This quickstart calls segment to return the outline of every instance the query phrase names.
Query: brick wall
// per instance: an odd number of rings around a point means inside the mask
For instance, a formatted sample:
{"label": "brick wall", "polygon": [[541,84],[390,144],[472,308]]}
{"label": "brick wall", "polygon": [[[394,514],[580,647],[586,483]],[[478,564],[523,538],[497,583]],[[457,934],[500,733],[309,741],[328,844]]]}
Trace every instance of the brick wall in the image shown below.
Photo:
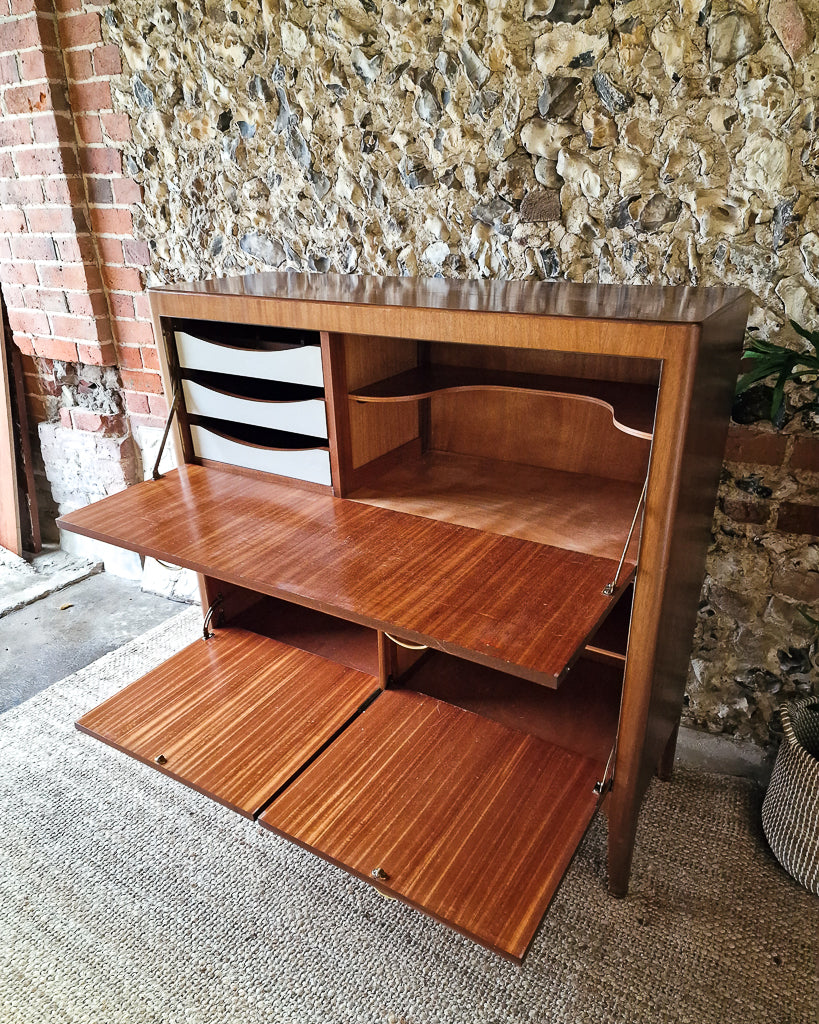
{"label": "brick wall", "polygon": [[[131,208],[140,198],[140,188],[122,174],[121,145],[131,137],[127,117],[112,110],[110,79],[122,71],[118,47],[103,44],[99,6],[72,0],[0,0],[0,279],[14,340],[24,355],[25,383],[31,418],[40,427],[45,475],[40,499],[51,515],[50,491],[63,510],[127,484],[139,474],[131,432],[160,427],[167,412],[158,374],[158,360],[141,274],[148,261],[147,244],[134,240]],[[83,451],[86,481],[67,470]],[[111,452],[121,459],[122,472],[111,472]],[[98,436],[84,441],[73,432]]]}

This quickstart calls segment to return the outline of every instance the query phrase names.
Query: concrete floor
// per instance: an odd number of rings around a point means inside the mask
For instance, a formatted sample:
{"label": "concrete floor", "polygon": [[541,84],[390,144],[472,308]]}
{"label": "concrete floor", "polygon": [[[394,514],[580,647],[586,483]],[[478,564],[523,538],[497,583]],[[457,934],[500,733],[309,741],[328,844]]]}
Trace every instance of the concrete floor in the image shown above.
{"label": "concrete floor", "polygon": [[182,611],[186,605],[141,591],[139,583],[100,573],[0,617],[0,713],[24,701],[38,692]]}

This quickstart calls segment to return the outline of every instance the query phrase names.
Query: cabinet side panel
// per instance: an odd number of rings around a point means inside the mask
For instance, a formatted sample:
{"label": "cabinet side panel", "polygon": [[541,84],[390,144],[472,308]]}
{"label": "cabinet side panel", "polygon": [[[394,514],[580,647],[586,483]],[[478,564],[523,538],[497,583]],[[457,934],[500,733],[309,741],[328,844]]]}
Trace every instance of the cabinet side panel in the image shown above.
{"label": "cabinet side panel", "polygon": [[[402,403],[378,407],[350,401],[348,411],[350,427],[351,455],[352,468],[357,468],[403,445],[419,436],[419,413],[417,403]],[[412,368],[417,365],[418,355],[417,343],[413,340],[346,334],[343,338],[347,387],[351,391]]]}

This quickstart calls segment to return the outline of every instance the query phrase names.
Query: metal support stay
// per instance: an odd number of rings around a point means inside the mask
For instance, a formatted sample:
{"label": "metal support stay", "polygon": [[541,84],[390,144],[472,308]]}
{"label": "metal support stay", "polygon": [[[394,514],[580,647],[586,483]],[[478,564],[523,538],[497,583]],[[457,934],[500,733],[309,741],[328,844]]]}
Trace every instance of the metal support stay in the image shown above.
{"label": "metal support stay", "polygon": [[604,587],[602,593],[607,596],[613,595],[616,591],[618,584],[620,575],[626,556],[637,522],[641,507],[643,506],[646,496],[648,480],[647,475],[638,501],[632,521],[617,568],[614,579]]}
{"label": "metal support stay", "polygon": [[208,609],[203,624],[203,640],[210,640],[215,634],[209,628],[210,624],[213,618],[223,601],[223,595],[219,592],[216,597]]}
{"label": "metal support stay", "polygon": [[152,479],[155,481],[161,479],[162,475],[159,471],[159,466],[167,440],[173,418],[179,402],[180,396],[180,390],[178,386],[175,390],[172,402],[161,440],[154,466],[152,472]]}

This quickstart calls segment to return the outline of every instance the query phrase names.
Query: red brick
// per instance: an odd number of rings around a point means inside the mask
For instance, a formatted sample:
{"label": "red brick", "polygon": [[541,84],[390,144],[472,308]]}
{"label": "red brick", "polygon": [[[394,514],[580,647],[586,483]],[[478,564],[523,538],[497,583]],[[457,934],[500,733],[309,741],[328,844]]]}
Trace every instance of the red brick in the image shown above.
{"label": "red brick", "polygon": [[103,272],[105,281],[109,289],[117,291],[124,291],[135,292],[142,291],[142,286],[140,276],[136,270],[128,268],[109,266],[105,266]]}
{"label": "red brick", "polygon": [[0,181],[0,204],[21,206],[29,204],[43,203],[43,188],[41,183],[37,181],[26,182],[12,181]]}
{"label": "red brick", "polygon": [[8,179],[14,177],[15,171],[12,157],[10,152],[4,152],[0,151],[0,178]]}
{"label": "red brick", "polygon": [[11,0],[10,5],[11,14],[15,15],[24,14],[34,11],[36,8],[35,0]]}
{"label": "red brick", "polygon": [[726,461],[763,464],[768,465],[781,465],[784,458],[787,441],[786,435],[769,432],[756,432],[746,427],[731,423],[724,456]]}
{"label": "red brick", "polygon": [[101,237],[97,239],[100,258],[103,264],[119,266],[123,264],[123,252],[121,240],[114,238],[107,238]]}
{"label": "red brick", "polygon": [[777,529],[781,532],[819,536],[819,505],[783,502],[780,506],[777,524]]}
{"label": "red brick", "polygon": [[59,19],[59,31],[62,48],[67,49],[101,41],[100,24],[99,14],[70,14]]}
{"label": "red brick", "polygon": [[159,394],[162,393],[161,379],[158,374],[149,371],[123,370],[121,374],[123,386],[128,390],[132,390],[147,393]]}
{"label": "red brick", "polygon": [[[132,234],[133,230],[132,216],[129,210],[115,208],[97,207],[90,210],[93,229],[97,234],[116,235],[120,236]],[[123,243],[123,250],[128,243]]]}
{"label": "red brick", "polygon": [[770,505],[766,502],[760,502],[738,497],[724,497],[720,503],[723,513],[738,523],[761,524],[767,522],[770,515]]}
{"label": "red brick", "polygon": [[91,432],[98,432],[108,436],[120,436],[126,432],[125,418],[122,414],[110,415],[96,413],[91,410],[76,407],[71,409],[71,418],[74,428]]}
{"label": "red brick", "polygon": [[111,341],[110,325],[106,317],[98,318],[83,316],[53,315],[51,319],[53,332],[56,336],[86,341]]}
{"label": "red brick", "polygon": [[48,85],[23,85],[7,89],[4,96],[7,113],[12,115],[56,109],[64,109],[64,105],[59,95],[59,90],[55,93]]}
{"label": "red brick", "polygon": [[135,415],[130,417],[132,425],[136,427],[155,428],[162,429],[165,425],[166,417],[152,416],[141,416]]}
{"label": "red brick", "polygon": [[140,185],[132,180],[127,178],[117,178],[112,181],[114,201],[118,204],[127,205],[131,205],[142,201],[142,189]]}
{"label": "red brick", "polygon": [[103,109],[110,109],[112,105],[110,86],[108,82],[87,82],[85,83],[72,83],[69,88],[72,107],[76,112],[88,112]]}
{"label": "red brick", "polygon": [[113,202],[113,193],[112,184],[109,179],[101,178],[86,178],[86,184],[88,196],[88,201],[93,204],[109,204]]}
{"label": "red brick", "polygon": [[169,411],[167,402],[164,394],[160,395],[149,395],[148,400],[151,413],[156,416],[166,419]]}
{"label": "red brick", "polygon": [[0,85],[5,85],[16,84],[19,80],[19,73],[16,58],[13,53],[0,55]]}
{"label": "red brick", "polygon": [[110,140],[114,142],[122,142],[131,140],[130,122],[127,115],[114,113],[105,113],[101,115],[102,126],[104,131]]}
{"label": "red brick", "polygon": [[50,312],[56,312],[63,313],[67,311],[67,302],[65,292],[51,289],[28,288],[25,292],[25,301],[28,308]]}
{"label": "red brick", "polygon": [[133,296],[126,294],[112,292],[109,296],[111,311],[112,315],[116,318],[132,319],[135,315],[134,303]]}
{"label": "red brick", "polygon": [[48,333],[50,329],[48,318],[44,312],[37,310],[24,310],[8,309],[8,316],[9,324],[14,331],[31,334]]}
{"label": "red brick", "polygon": [[142,356],[143,364],[146,369],[152,369],[158,372],[161,370],[158,352],[156,347],[146,346],[142,348]]}
{"label": "red brick", "polygon": [[59,418],[61,426],[69,429],[73,426],[71,418],[71,410],[67,407],[61,407],[59,410]]}
{"label": "red brick", "polygon": [[33,140],[31,118],[23,116],[14,118],[6,117],[0,118],[0,148],[30,145]]}
{"label": "red brick", "polygon": [[40,35],[36,15],[22,18],[17,18],[11,21],[0,23],[0,50],[7,52],[13,52],[38,47],[40,43]]}
{"label": "red brick", "polygon": [[80,178],[60,176],[49,179],[44,182],[43,189],[46,201],[54,204],[81,205],[84,201],[84,192]]}
{"label": "red brick", "polygon": [[76,116],[76,122],[79,136],[82,142],[88,144],[101,143],[103,140],[100,118],[99,114],[87,115],[80,115]]}
{"label": "red brick", "polygon": [[26,210],[30,230],[34,233],[50,234],[71,232],[80,226],[75,221],[84,219],[83,211],[75,211],[68,207],[50,207],[34,208]]}
{"label": "red brick", "polygon": [[50,111],[45,113],[32,115],[33,139],[38,143],[56,143],[63,139],[71,141],[72,128],[68,119],[63,115],[57,115]]}
{"label": "red brick", "polygon": [[32,263],[19,262],[5,263],[0,266],[0,280],[3,284],[32,285],[38,285],[38,276],[36,268]]}
{"label": "red brick", "polygon": [[31,338],[24,336],[15,336],[14,341],[17,346],[24,355],[34,355],[34,347]]}
{"label": "red brick", "polygon": [[61,14],[76,10],[81,9],[83,5],[83,0],[56,0],[56,9]]}
{"label": "red brick", "polygon": [[6,210],[0,210],[0,232],[9,233],[11,234],[24,232],[28,229],[26,219],[21,211],[16,209],[8,209]]}
{"label": "red brick", "polygon": [[115,45],[106,45],[100,47],[93,51],[93,62],[95,74],[99,76],[112,76],[121,74],[122,70],[121,57],[119,47]]}
{"label": "red brick", "polygon": [[8,237],[0,236],[0,262],[5,261],[11,261],[11,252],[10,241]]}
{"label": "red brick", "polygon": [[108,316],[108,306],[104,292],[67,292],[68,309],[71,313],[89,316]]}
{"label": "red brick", "polygon": [[[143,369],[143,364],[139,347],[130,345],[120,344],[118,347],[118,364],[120,369],[139,370]],[[118,322],[117,327],[118,334],[121,325]]]}
{"label": "red brick", "polygon": [[141,319],[150,320],[151,314],[150,303],[146,294],[142,293],[134,296],[134,307],[137,318]]}
{"label": "red brick", "polygon": [[43,286],[63,289],[67,291],[99,290],[103,287],[100,275],[96,267],[79,264],[74,265],[44,265],[39,267],[39,280]]}
{"label": "red brick", "polygon": [[109,176],[122,174],[122,155],[118,150],[102,147],[94,147],[82,150],[80,157],[84,173],[91,175]]}
{"label": "red brick", "polygon": [[791,455],[790,464],[791,469],[803,470],[815,473],[819,472],[819,438],[809,437],[796,437]]}
{"label": "red brick", "polygon": [[89,345],[78,343],[77,347],[80,362],[90,365],[100,365],[113,366],[117,364],[116,351],[113,343],[107,342],[100,345]]}
{"label": "red brick", "polygon": [[26,235],[12,237],[12,254],[16,259],[47,260],[55,260],[57,256],[53,240],[49,238],[41,236]]}
{"label": "red brick", "polygon": [[134,414],[149,414],[148,395],[131,392],[125,392],[125,398],[126,408],[129,413]]}
{"label": "red brick", "polygon": [[148,266],[150,263],[150,251],[147,242],[131,239],[123,240],[123,250],[126,263],[139,266]]}
{"label": "red brick", "polygon": [[[86,231],[76,234],[55,238],[60,260],[69,263],[93,263],[97,259],[92,239]],[[78,215],[84,215],[82,210],[78,210]]]}
{"label": "red brick", "polygon": [[55,50],[59,50],[59,44],[56,33],[53,11],[47,0],[42,0],[42,9],[38,3],[37,25],[39,36],[39,42],[40,48]]}
{"label": "red brick", "polygon": [[20,76],[23,81],[30,82],[47,80],[50,77],[47,69],[45,53],[41,50],[30,50],[19,54],[19,64]]}
{"label": "red brick", "polygon": [[25,306],[24,291],[22,287],[15,285],[5,285],[2,289],[3,297],[8,308],[20,308]]}
{"label": "red brick", "polygon": [[74,82],[85,82],[94,77],[94,72],[92,68],[91,55],[88,50],[75,50],[65,52],[66,68],[69,81]]}
{"label": "red brick", "polygon": [[118,323],[118,335],[120,343],[124,345],[151,346],[154,344],[153,328],[151,324],[132,320],[123,320]]}
{"label": "red brick", "polygon": [[77,174],[79,167],[77,163],[77,156],[72,147],[67,145],[45,145],[41,146],[25,146],[14,150],[14,160],[20,177],[42,177],[49,178],[57,174]]}

